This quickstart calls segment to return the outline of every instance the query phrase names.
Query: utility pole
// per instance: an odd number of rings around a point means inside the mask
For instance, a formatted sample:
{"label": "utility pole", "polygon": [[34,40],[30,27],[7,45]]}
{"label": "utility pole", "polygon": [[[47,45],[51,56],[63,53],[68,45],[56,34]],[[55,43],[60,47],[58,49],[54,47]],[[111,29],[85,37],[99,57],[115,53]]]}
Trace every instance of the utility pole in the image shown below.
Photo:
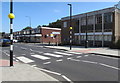
{"label": "utility pole", "polygon": [[88,21],[87,16],[87,12],[86,15],[86,39],[85,44],[85,48],[88,48],[88,34],[87,36],[88,28],[88,23],[87,19]]}
{"label": "utility pole", "polygon": [[72,48],[72,4],[68,4],[70,7],[70,29],[69,27],[70,31],[70,51]]}
{"label": "utility pole", "polygon": [[10,19],[10,42],[11,40],[10,49],[10,66],[13,66],[13,20],[15,17],[13,13],[13,0],[10,0],[10,14],[8,16]]}

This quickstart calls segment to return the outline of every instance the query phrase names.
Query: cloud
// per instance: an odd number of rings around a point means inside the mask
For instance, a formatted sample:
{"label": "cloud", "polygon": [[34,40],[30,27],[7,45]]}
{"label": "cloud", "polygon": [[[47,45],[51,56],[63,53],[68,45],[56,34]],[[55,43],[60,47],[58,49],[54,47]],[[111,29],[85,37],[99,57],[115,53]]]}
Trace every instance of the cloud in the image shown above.
{"label": "cloud", "polygon": [[57,13],[62,12],[59,10],[55,9],[54,12]]}

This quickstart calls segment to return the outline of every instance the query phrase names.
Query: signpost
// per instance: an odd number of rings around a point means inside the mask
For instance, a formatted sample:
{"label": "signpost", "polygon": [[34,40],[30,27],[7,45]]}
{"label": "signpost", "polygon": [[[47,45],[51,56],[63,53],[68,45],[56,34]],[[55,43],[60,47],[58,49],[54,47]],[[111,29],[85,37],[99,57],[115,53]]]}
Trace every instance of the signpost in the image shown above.
{"label": "signpost", "polygon": [[10,19],[10,42],[11,40],[10,49],[10,66],[13,66],[13,20],[15,17],[13,13],[13,0],[10,0],[10,14],[8,16]]}

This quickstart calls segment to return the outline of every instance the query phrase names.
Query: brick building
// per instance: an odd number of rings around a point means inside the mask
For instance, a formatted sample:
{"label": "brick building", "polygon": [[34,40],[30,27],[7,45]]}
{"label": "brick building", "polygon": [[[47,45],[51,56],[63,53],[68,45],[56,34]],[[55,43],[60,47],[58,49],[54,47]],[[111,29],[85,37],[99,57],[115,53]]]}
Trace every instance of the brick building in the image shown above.
{"label": "brick building", "polygon": [[[91,46],[108,46],[112,43],[114,43],[118,41],[119,38],[120,40],[120,9],[119,9],[115,7],[109,7],[111,8],[107,8],[95,11],[85,13],[77,15],[72,16],[72,24],[73,30],[72,28],[73,35],[72,33],[73,39],[73,44],[82,45],[84,46],[86,41],[86,33],[87,35],[88,45]],[[69,44],[69,30],[70,24],[69,17],[65,17],[61,19],[62,21],[62,28],[61,32],[62,36],[61,35],[62,39],[61,37],[62,44]]]}
{"label": "brick building", "polygon": [[26,30],[18,31],[13,33],[14,35],[14,39],[21,40],[19,41],[26,42],[31,42],[36,43],[34,42],[41,43],[61,43],[61,29],[57,28],[43,27],[37,27],[39,28],[35,28]]}

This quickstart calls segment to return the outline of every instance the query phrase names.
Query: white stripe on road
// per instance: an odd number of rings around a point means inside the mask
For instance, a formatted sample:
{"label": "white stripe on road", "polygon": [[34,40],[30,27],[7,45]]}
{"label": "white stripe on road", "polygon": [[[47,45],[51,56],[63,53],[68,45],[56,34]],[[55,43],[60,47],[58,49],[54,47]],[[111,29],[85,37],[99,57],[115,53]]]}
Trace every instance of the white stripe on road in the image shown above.
{"label": "white stripe on road", "polygon": [[62,55],[58,55],[49,53],[44,53],[44,55],[46,55],[59,58],[60,57],[64,57]]}
{"label": "white stripe on road", "polygon": [[10,56],[10,54],[8,54],[8,53],[3,51],[3,53],[7,55],[8,56]]}
{"label": "white stripe on road", "polygon": [[71,83],[73,83],[71,80],[64,75],[62,75],[63,78]]}
{"label": "white stripe on road", "polygon": [[38,65],[33,65],[30,67],[34,67]]}
{"label": "white stripe on road", "polygon": [[73,54],[83,54],[81,53],[69,51],[65,51],[65,52]]}
{"label": "white stripe on road", "polygon": [[97,56],[106,58],[115,59],[120,59],[118,58],[111,57],[107,56],[97,55],[92,54],[92,56]]}
{"label": "white stripe on road", "polygon": [[83,56],[78,56],[75,58],[81,58]]}
{"label": "white stripe on road", "polygon": [[46,63],[42,63],[45,64],[50,64],[52,62],[44,62]]}
{"label": "white stripe on road", "polygon": [[23,57],[16,57],[16,58],[25,63],[29,63],[34,62],[34,61],[28,58],[21,56]]}
{"label": "white stripe on road", "polygon": [[97,64],[99,63],[91,61],[81,60],[83,62],[95,64]]}
{"label": "white stripe on road", "polygon": [[84,55],[86,57],[90,55]]}
{"label": "white stripe on road", "polygon": [[21,47],[21,49],[26,49],[28,48]]}
{"label": "white stripe on road", "polygon": [[119,68],[112,66],[106,64],[100,63],[99,62],[100,65],[111,68],[118,70],[120,70]]}
{"label": "white stripe on road", "polygon": [[68,55],[69,56],[73,54],[71,54],[60,52],[55,52],[53,53],[64,55]]}
{"label": "white stripe on road", "polygon": [[27,55],[25,54],[20,54],[23,55]]}
{"label": "white stripe on road", "polygon": [[50,59],[51,58],[39,55],[30,55],[32,56],[39,59],[44,60]]}
{"label": "white stripe on road", "polygon": [[55,61],[57,62],[64,61],[61,59],[57,60]]}
{"label": "white stripe on road", "polygon": [[40,53],[44,53],[42,52],[31,49],[29,50],[35,52]]}

